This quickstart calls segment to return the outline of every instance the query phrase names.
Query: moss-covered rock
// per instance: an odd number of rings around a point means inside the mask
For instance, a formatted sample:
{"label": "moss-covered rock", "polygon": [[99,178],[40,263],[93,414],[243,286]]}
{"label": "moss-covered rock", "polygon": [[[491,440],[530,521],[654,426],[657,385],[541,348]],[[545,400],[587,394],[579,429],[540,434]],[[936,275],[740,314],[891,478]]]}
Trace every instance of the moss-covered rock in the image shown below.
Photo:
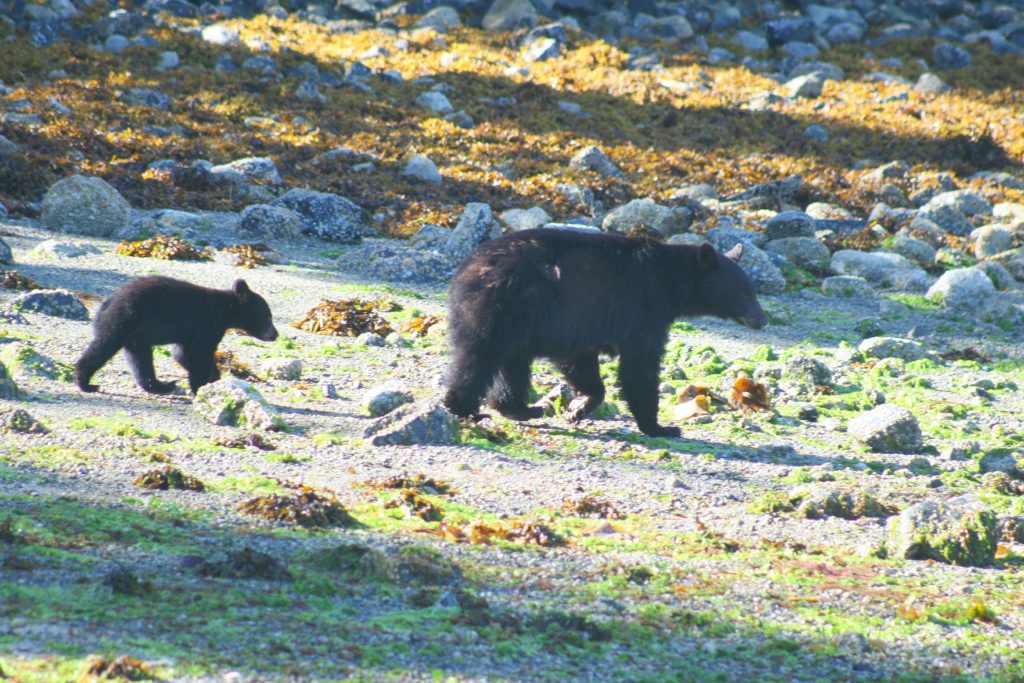
{"label": "moss-covered rock", "polygon": [[895,514],[896,509],[892,506],[879,501],[873,494],[860,490],[836,488],[832,489],[806,488],[799,489],[800,502],[796,509],[796,515],[812,519],[819,519],[827,517],[835,517],[852,520],[864,517],[884,518]]}
{"label": "moss-covered rock", "polygon": [[968,566],[987,566],[994,560],[998,540],[996,517],[974,494],[968,494],[945,501],[927,500],[906,509],[897,517],[889,520],[886,543],[888,556],[916,560],[932,560],[952,564]]}
{"label": "moss-covered rock", "polygon": [[48,358],[39,353],[31,346],[19,343],[13,343],[5,346],[0,354],[0,361],[5,365],[11,375],[22,378],[31,377],[40,377],[52,380],[70,382],[73,377],[73,370],[70,366]]}
{"label": "moss-covered rock", "polygon": [[8,400],[12,400],[17,398],[19,394],[19,390],[5,364],[0,361],[0,399]]}
{"label": "moss-covered rock", "polygon": [[199,389],[193,401],[193,407],[199,414],[213,424],[228,426],[244,426],[257,429],[272,430],[284,429],[285,424],[277,410],[266,401],[259,392],[246,381],[231,377],[206,385]]}

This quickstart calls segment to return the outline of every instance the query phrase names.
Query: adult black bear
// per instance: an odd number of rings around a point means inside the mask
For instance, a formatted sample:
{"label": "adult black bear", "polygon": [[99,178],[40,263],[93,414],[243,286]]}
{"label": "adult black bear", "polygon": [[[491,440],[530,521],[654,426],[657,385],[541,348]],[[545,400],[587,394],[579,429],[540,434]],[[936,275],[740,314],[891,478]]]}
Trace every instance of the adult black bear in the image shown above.
{"label": "adult black bear", "polygon": [[576,394],[565,415],[571,422],[580,419],[603,402],[605,389],[599,373],[598,352],[618,353],[620,390],[642,433],[654,436],[679,436],[679,428],[660,426],[657,420],[660,363],[673,319],[707,314],[729,319],[758,330],[768,321],[756,298],[750,277],[736,264],[743,252],[740,244],[724,256],[709,245],[674,245],[607,234],[545,228],[516,232],[485,243],[462,263],[449,289],[449,333],[453,354],[444,404],[458,416],[475,415],[485,394],[493,408],[512,420],[540,417],[542,409],[527,405],[532,359],[546,356],[556,364]]}
{"label": "adult black bear", "polygon": [[155,375],[152,353],[153,345],[174,344],[173,357],[188,373],[191,391],[195,393],[202,385],[216,381],[220,376],[215,359],[215,352],[227,328],[237,328],[261,340],[272,341],[278,336],[269,307],[262,297],[251,291],[243,279],[236,280],[231,290],[210,289],[167,277],[144,277],[132,281],[105,300],[99,308],[94,321],[94,338],[76,365],[76,383],[83,392],[95,392],[99,387],[89,383],[93,374],[123,348],[138,385],[147,392],[161,394],[173,391],[175,383],[158,381]]}

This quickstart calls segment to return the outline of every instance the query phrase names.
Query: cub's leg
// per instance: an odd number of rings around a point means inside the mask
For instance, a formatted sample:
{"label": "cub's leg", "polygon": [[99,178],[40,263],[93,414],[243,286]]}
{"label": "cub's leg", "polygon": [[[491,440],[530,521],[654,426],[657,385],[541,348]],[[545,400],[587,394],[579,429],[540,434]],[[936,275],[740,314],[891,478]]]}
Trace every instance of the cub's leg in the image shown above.
{"label": "cub's leg", "polygon": [[90,384],[91,377],[117,353],[122,347],[119,341],[104,337],[95,337],[75,365],[75,378],[77,386],[81,391],[89,393],[98,391],[99,385]]}
{"label": "cub's leg", "polygon": [[660,377],[660,369],[661,349],[622,349],[620,359],[619,378],[622,394],[634,417],[640,431],[649,436],[678,437],[681,433],[680,429],[675,427],[662,427],[657,421],[658,403],[658,385]]}
{"label": "cub's leg", "polygon": [[182,358],[176,360],[187,370],[191,393],[195,394],[203,385],[217,381],[220,377],[220,373],[216,365],[215,355],[216,343],[202,342],[192,342],[181,346],[180,353]]}
{"label": "cub's leg", "polygon": [[530,387],[530,373],[532,358],[528,356],[507,358],[496,375],[489,394],[489,405],[507,418],[520,421],[538,418],[543,415],[543,409],[539,407],[531,407],[526,403]]}
{"label": "cub's leg", "polygon": [[164,394],[172,392],[177,386],[172,382],[161,382],[156,377],[153,362],[152,347],[147,345],[133,343],[125,346],[125,352],[128,364],[140,388],[147,392],[157,394]]}
{"label": "cub's leg", "polygon": [[585,417],[603,402],[605,395],[605,388],[600,375],[598,353],[594,351],[588,351],[568,360],[556,360],[555,363],[576,395],[563,414],[569,422],[575,422]]}
{"label": "cub's leg", "polygon": [[448,389],[443,402],[450,412],[461,417],[469,417],[477,415],[482,398],[494,382],[501,359],[495,351],[490,349],[467,348],[456,350],[448,374]]}

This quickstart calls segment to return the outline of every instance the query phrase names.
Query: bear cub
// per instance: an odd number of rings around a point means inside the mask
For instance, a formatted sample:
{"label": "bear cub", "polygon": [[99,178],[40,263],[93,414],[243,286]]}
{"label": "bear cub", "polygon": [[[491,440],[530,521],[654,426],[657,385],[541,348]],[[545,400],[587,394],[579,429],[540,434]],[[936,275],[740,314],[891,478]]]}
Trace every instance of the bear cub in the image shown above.
{"label": "bear cub", "polygon": [[187,372],[191,391],[195,393],[201,386],[218,380],[220,376],[215,359],[215,352],[227,329],[237,328],[260,340],[273,341],[278,336],[269,307],[262,297],[251,291],[244,280],[237,279],[230,290],[211,289],[167,277],[144,277],[132,281],[106,299],[101,305],[94,320],[94,338],[76,365],[76,383],[83,392],[96,392],[99,387],[89,383],[92,376],[122,348],[138,385],[146,392],[161,394],[174,391],[175,382],[161,382],[155,377],[152,346],[173,343],[172,356]]}
{"label": "bear cub", "polygon": [[620,390],[641,432],[653,436],[679,436],[679,428],[661,426],[657,421],[660,365],[671,324],[676,318],[709,315],[731,319],[753,329],[761,329],[768,321],[756,298],[751,279],[736,263],[742,255],[742,244],[723,255],[710,246],[675,245],[609,234],[543,228],[512,233],[483,244],[459,266],[449,289],[449,341],[453,352],[444,404],[458,416],[475,416],[485,395],[490,406],[508,418],[523,420],[542,416],[541,408],[527,406],[531,363],[538,356],[552,360],[576,394],[564,415],[572,422],[581,419],[604,401],[605,389],[599,371],[599,353],[618,354]]}

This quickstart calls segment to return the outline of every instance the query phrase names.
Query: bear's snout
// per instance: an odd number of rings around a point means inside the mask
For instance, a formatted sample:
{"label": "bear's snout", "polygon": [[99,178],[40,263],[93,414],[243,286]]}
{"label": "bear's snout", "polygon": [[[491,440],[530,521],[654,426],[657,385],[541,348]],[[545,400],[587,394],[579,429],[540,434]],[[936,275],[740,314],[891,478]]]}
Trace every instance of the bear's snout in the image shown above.
{"label": "bear's snout", "polygon": [[767,325],[768,321],[766,314],[762,311],[758,311],[757,313],[750,316],[741,316],[735,319],[736,321],[745,326],[752,329],[758,330],[763,328]]}
{"label": "bear's snout", "polygon": [[278,336],[278,332],[275,327],[272,325],[261,334],[257,337],[263,341],[272,341],[276,340]]}

